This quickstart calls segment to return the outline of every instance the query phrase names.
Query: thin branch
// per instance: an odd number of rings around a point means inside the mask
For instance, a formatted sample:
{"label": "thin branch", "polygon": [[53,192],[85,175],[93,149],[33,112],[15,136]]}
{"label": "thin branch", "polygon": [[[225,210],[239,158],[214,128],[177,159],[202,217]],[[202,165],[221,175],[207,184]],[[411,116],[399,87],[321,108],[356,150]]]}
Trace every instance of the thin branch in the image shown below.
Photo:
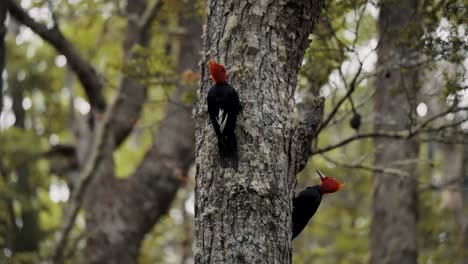
{"label": "thin branch", "polygon": [[[433,116],[429,118],[425,121],[419,126],[418,130],[420,130],[424,128],[432,122],[437,119],[447,115],[447,114],[452,113],[456,113],[462,111],[468,111],[468,107],[458,107],[452,106],[446,110]],[[417,133],[419,131],[412,131]]]}
{"label": "thin branch", "polygon": [[[420,133],[425,132],[434,132],[430,129],[424,130],[430,123],[439,118],[451,113],[468,110],[468,107],[461,107],[459,108],[452,108],[448,110],[441,113],[435,115],[431,117],[411,131],[406,130],[394,132],[385,132],[379,131],[367,133],[359,134],[350,137],[338,143],[330,145],[326,147],[313,151],[310,155],[318,154],[330,151],[337,148],[348,144],[354,141],[367,138],[380,138],[403,139],[407,139],[411,138]],[[463,144],[467,141],[460,141],[442,138],[431,138],[431,140],[443,143],[452,143]],[[439,128],[448,128],[443,126]]]}
{"label": "thin branch", "polygon": [[311,155],[318,154],[330,151],[339,147],[341,147],[350,143],[354,141],[362,139],[379,137],[382,138],[403,139],[409,138],[408,137],[409,132],[408,134],[405,130],[405,132],[375,132],[359,134],[350,137],[338,143],[319,149],[316,150],[311,153]]}
{"label": "thin branch", "polygon": [[425,129],[425,132],[437,132],[450,128],[455,128],[459,126],[465,122],[467,122],[468,120],[464,119],[463,119],[456,122],[451,123],[439,126],[433,128]]}
{"label": "thin branch", "polygon": [[61,54],[65,56],[71,68],[77,76],[83,86],[89,100],[91,106],[101,111],[105,110],[106,102],[103,93],[102,94],[103,85],[95,70],[76,50],[73,44],[66,39],[57,26],[49,29],[47,26],[36,21],[24,10],[17,4],[15,0],[4,0],[7,2],[10,14],[18,21],[28,27],[51,45]]}
{"label": "thin branch", "polygon": [[[356,111],[364,107],[370,101],[371,101],[376,93],[376,91],[374,88],[372,92],[366,97],[360,101],[358,105],[355,105],[355,109]],[[332,127],[338,124],[341,124],[342,121],[350,115],[354,113],[353,112],[347,111],[346,112],[341,115],[342,116],[336,117],[330,124],[329,122],[328,128]]]}
{"label": "thin branch", "polygon": [[[338,102],[332,110],[331,112],[320,127],[315,136],[316,137],[331,121],[338,111],[341,106],[351,95],[355,90],[358,85],[358,78],[362,71],[363,67],[363,62],[358,58],[359,63],[359,67],[350,84],[347,92]],[[348,87],[347,84],[346,80],[343,73],[341,69],[341,67],[339,67],[338,71],[339,69],[340,76],[346,87]]]}
{"label": "thin branch", "polygon": [[[326,161],[338,166],[351,169],[361,170],[365,170],[377,173],[380,173],[394,175],[402,177],[407,177],[410,175],[404,171],[397,169],[372,166],[364,165],[357,163],[353,163],[351,164],[340,162],[330,158],[323,154],[320,156],[326,160]],[[438,191],[445,190],[450,187],[454,184],[461,181],[461,178],[453,178],[441,183],[437,184],[433,183],[428,184],[425,186],[420,188],[421,192],[431,190]]]}
{"label": "thin branch", "polygon": [[321,158],[322,157],[327,161],[337,166],[352,169],[365,170],[380,173],[390,174],[404,177],[408,176],[408,173],[404,171],[397,169],[391,168],[387,168],[374,166],[364,165],[359,163],[355,163],[351,164],[340,162],[330,158],[323,154],[321,154]]}
{"label": "thin branch", "polygon": [[453,138],[452,139],[450,135],[446,136],[434,137],[430,137],[426,139],[418,140],[421,142],[435,142],[443,144],[457,144],[468,145],[468,134],[466,133],[465,133],[461,135],[462,137],[462,139]]}

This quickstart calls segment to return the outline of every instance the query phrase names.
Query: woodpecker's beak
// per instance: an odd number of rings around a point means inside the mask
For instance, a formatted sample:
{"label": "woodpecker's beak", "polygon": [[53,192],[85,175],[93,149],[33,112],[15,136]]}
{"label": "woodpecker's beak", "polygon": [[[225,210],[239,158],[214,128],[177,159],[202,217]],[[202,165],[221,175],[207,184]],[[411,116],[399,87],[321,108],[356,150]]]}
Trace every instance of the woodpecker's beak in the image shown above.
{"label": "woodpecker's beak", "polygon": [[316,171],[322,180],[324,177],[323,173],[321,173],[317,168]]}

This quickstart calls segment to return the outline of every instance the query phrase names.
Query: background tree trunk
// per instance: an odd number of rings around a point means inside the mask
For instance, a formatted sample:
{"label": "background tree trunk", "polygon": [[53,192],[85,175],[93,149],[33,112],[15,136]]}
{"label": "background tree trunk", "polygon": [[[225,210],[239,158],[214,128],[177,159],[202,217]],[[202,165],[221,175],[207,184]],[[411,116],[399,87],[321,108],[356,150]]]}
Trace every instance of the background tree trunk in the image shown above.
{"label": "background tree trunk", "polygon": [[[374,143],[376,149],[375,160],[375,167],[397,167],[406,173],[404,177],[385,173],[376,173],[374,177],[371,234],[371,255],[370,264],[412,264],[417,263],[417,163],[419,144],[413,139],[397,141],[383,138],[375,138]],[[414,121],[415,103],[418,87],[418,69],[407,66],[418,59],[414,52],[420,31],[417,24],[417,0],[410,1],[386,1],[380,2],[380,15],[378,23],[378,28],[380,35],[380,42],[378,48],[378,55],[377,70],[379,74],[376,82],[377,90],[375,100],[375,131],[397,131],[408,129]]]}
{"label": "background tree trunk", "polygon": [[[443,163],[444,165],[442,173],[441,182],[445,183],[449,183],[446,187],[446,189],[441,191],[442,195],[442,206],[452,211],[454,224],[460,232],[457,248],[462,252],[468,246],[468,218],[466,212],[467,208],[467,196],[464,192],[467,182],[466,178],[468,174],[467,168],[468,154],[466,146],[462,145],[448,144],[440,146],[443,154]],[[460,260],[455,264],[468,264],[468,255],[465,253],[461,253]]]}
{"label": "background tree trunk", "polygon": [[[202,82],[195,114],[196,124],[197,160],[195,220],[196,249],[195,263],[291,263],[291,216],[296,174],[302,169],[307,161],[311,137],[321,115],[320,111],[312,113],[309,120],[299,125],[293,120],[294,98],[298,70],[309,42],[308,38],[323,6],[323,1],[244,1],[238,2],[213,0],[208,2],[208,19],[204,39],[204,56],[202,60]],[[228,71],[228,80],[239,93],[243,109],[238,118],[238,127],[236,131],[239,147],[239,171],[219,167],[216,138],[207,114],[206,95],[212,84],[205,64],[210,58],[225,65]],[[323,101],[316,101],[317,108],[323,107]]]}
{"label": "background tree trunk", "polygon": [[[96,177],[91,185],[86,198],[85,207],[87,219],[87,231],[89,235],[87,241],[86,257],[89,263],[137,263],[140,247],[144,237],[167,211],[175,197],[178,189],[182,183],[178,177],[186,174],[194,159],[194,126],[191,114],[192,105],[184,103],[184,97],[189,93],[194,93],[193,87],[179,83],[176,88],[167,105],[166,114],[154,139],[154,143],[137,169],[128,180],[121,180],[112,175],[113,170],[112,153],[104,153],[104,157],[100,163]],[[180,36],[179,40],[182,52],[178,56],[177,72],[191,71],[195,73],[198,69],[199,53],[201,49],[201,34],[202,30],[201,17],[197,16],[195,10],[195,1],[190,1],[187,7],[192,12],[181,20],[181,26],[186,30]],[[125,89],[133,95],[132,89],[141,89],[136,95],[144,98],[146,93],[141,90],[146,88],[135,80],[124,78],[121,89]],[[127,116],[132,113],[137,116],[141,110],[135,109],[131,111],[122,110]],[[143,12],[144,7],[140,7],[138,11],[133,7],[128,7],[129,13],[136,12]],[[122,134],[117,134],[113,142],[119,144]],[[128,98],[122,97],[122,103],[132,107],[128,102]],[[129,35],[132,35],[132,25],[129,24]],[[120,129],[123,134],[130,133],[124,129]],[[121,118],[118,110],[115,119]],[[138,4],[133,1],[129,1],[129,5]],[[127,55],[129,60],[133,55]],[[111,141],[108,146],[114,146]],[[132,36],[127,36],[127,41]]]}

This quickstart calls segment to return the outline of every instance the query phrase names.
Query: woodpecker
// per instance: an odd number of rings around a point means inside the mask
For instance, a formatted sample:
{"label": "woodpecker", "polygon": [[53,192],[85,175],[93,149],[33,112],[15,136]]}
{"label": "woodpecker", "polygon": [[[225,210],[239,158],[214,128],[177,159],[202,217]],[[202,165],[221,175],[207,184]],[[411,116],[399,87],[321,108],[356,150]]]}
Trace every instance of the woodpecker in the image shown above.
{"label": "woodpecker", "polygon": [[316,212],[320,205],[322,198],[323,194],[334,193],[343,188],[344,184],[339,183],[337,180],[331,177],[325,176],[318,170],[316,170],[321,179],[320,185],[311,186],[300,192],[298,196],[293,198],[293,211],[292,218],[293,226],[292,224],[293,231],[292,240],[296,237],[301,233],[312,217]]}
{"label": "woodpecker", "polygon": [[226,71],[224,66],[212,60],[209,60],[209,72],[214,84],[209,90],[207,96],[208,112],[218,140],[218,147],[221,166],[225,168],[232,168],[237,169],[238,163],[238,153],[236,135],[235,136],[236,119],[241,107],[238,94],[231,85],[227,84]]}

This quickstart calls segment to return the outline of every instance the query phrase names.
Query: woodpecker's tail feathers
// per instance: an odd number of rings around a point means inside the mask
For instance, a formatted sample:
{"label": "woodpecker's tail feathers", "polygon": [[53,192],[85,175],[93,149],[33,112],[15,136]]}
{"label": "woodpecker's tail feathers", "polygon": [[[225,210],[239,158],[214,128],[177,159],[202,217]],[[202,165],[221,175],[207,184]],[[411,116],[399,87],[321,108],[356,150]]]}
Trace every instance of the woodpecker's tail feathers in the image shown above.
{"label": "woodpecker's tail feathers", "polygon": [[238,156],[237,143],[236,138],[234,134],[230,135],[223,135],[222,138],[218,138],[218,146],[221,164],[223,168],[232,168],[237,169],[238,165]]}

